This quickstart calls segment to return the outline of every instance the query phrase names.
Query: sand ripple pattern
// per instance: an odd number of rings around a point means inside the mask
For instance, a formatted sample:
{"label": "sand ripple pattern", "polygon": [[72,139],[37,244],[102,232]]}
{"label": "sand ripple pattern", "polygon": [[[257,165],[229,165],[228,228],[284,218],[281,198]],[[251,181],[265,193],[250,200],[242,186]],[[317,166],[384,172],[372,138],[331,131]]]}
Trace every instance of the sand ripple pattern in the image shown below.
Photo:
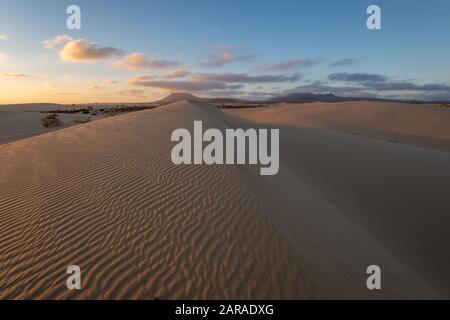
{"label": "sand ripple pattern", "polygon": [[[309,298],[314,296],[314,290],[302,267],[302,263],[264,213],[264,208],[247,186],[245,167],[225,166],[174,166],[170,160],[172,144],[169,140],[172,129],[192,126],[192,120],[203,120],[205,124],[225,126],[227,118],[221,119],[218,113],[187,103],[108,119],[0,146],[0,299],[258,299]],[[82,268],[82,291],[69,291],[66,287],[66,267],[73,264]]]}

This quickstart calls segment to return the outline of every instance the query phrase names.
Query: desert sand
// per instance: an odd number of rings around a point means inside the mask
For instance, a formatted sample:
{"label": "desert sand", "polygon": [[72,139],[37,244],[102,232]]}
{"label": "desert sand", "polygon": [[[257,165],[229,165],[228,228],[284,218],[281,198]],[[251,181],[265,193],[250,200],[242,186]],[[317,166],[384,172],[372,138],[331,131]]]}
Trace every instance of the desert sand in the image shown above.
{"label": "desert sand", "polygon": [[[0,144],[3,144],[34,136],[36,135],[48,133],[48,132],[57,130],[60,128],[44,128],[41,124],[41,119],[49,114],[39,113],[39,111],[46,111],[69,108],[67,106],[52,104],[23,104],[21,105],[0,105]],[[59,114],[59,118],[63,123],[63,127],[70,127],[76,125],[75,121],[85,118],[81,115],[65,114]]]}
{"label": "desert sand", "polygon": [[[418,112],[418,116],[437,120],[428,126],[395,126],[395,122],[378,126],[371,117],[344,118],[334,128],[310,119],[306,125],[296,106],[280,106],[287,109],[218,110],[204,103],[184,101],[159,108],[114,117],[0,145],[0,298],[17,299],[155,299],[277,299],[360,298],[367,299],[450,298],[450,241],[447,228],[450,222],[450,201],[446,188],[450,179],[450,153],[445,151],[446,130],[430,108]],[[197,165],[175,166],[170,160],[172,131],[177,128],[191,128],[194,120],[202,120],[205,127],[219,128],[280,127],[280,172],[277,176],[261,177],[256,166],[215,166]],[[83,272],[83,290],[67,291],[65,267],[72,264],[79,265]],[[372,263],[382,267],[382,291],[367,291],[365,269]],[[364,134],[384,131],[396,133],[397,143],[386,141],[384,136],[370,137]],[[351,124],[364,129],[363,135],[345,131]],[[418,142],[402,141],[403,136],[426,137]],[[275,116],[277,112],[284,113],[285,118]]]}
{"label": "desert sand", "polygon": [[[95,104],[81,105],[41,104],[21,104],[17,105],[0,105],[0,144],[3,144],[62,129],[74,126],[83,123],[94,121],[105,117],[118,115],[127,112],[133,112],[141,109],[156,107],[150,104]],[[55,113],[60,121],[61,126],[55,127],[44,127],[41,123],[42,119]]]}
{"label": "desert sand", "polygon": [[322,128],[344,133],[363,136],[369,138],[439,150],[450,151],[450,107],[440,104],[416,104],[385,102],[369,102],[360,101],[356,102],[326,103],[284,104],[278,104],[265,108],[232,109],[224,111],[251,121],[267,123],[287,124],[301,127]]}

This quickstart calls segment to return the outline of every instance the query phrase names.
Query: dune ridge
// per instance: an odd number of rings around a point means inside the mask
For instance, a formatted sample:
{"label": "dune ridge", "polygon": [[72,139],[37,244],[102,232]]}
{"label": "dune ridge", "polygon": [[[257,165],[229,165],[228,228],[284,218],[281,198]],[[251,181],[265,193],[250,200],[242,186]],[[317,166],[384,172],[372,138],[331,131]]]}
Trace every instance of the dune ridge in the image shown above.
{"label": "dune ridge", "polygon": [[[175,166],[170,162],[170,132],[175,127],[187,127],[198,115],[208,125],[208,113],[188,104],[179,104],[151,112],[140,112],[59,131],[1,146],[0,223],[0,265],[0,297],[8,299],[61,299],[70,298],[111,299],[188,299],[305,298],[314,296],[314,288],[305,275],[300,260],[269,220],[261,212],[260,205],[248,191],[237,167]],[[65,287],[65,267],[76,263],[83,271],[83,291],[68,291]],[[164,119],[170,119],[170,125],[164,125]]]}
{"label": "dune ridge", "polygon": [[369,138],[450,152],[450,108],[434,104],[416,104],[406,103],[358,101],[359,102],[287,104],[279,104],[264,108],[229,109],[224,112],[255,122],[292,125],[304,128],[320,128]]}
{"label": "dune ridge", "polygon": [[[0,263],[0,298],[77,299],[85,298],[98,299],[230,299],[399,298],[441,298],[449,295],[445,272],[450,264],[442,254],[450,242],[441,229],[449,223],[445,213],[450,207],[443,186],[448,179],[449,154],[315,128],[302,128],[280,125],[280,175],[261,178],[258,166],[174,166],[170,160],[172,129],[192,127],[194,120],[202,120],[204,127],[226,128],[271,127],[258,121],[250,124],[203,103],[184,101],[160,108],[106,119],[0,146],[0,179]],[[65,287],[65,269],[68,264],[78,264],[84,270],[83,291],[68,291]],[[374,263],[383,266],[383,291],[370,293],[365,286],[367,266]],[[420,228],[410,223],[426,224],[426,232],[419,234]],[[431,219],[423,212],[427,208],[435,216]],[[435,250],[423,253],[422,249],[434,246]],[[425,182],[422,186],[414,187],[419,180]],[[422,193],[431,187],[435,193]],[[409,166],[401,166],[407,158]]]}

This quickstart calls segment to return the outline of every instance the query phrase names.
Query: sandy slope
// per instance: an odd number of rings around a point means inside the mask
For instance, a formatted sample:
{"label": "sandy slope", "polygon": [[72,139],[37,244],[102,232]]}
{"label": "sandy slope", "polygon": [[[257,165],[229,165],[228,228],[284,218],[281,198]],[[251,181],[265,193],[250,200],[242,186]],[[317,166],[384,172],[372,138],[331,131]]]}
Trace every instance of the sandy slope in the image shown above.
{"label": "sandy slope", "polygon": [[[303,257],[313,257],[316,268],[312,269],[318,275],[314,279],[325,280],[321,274],[331,272],[330,266],[336,267],[336,275],[323,284],[322,289],[334,296],[339,295],[339,289],[347,285],[346,289],[351,293],[352,282],[344,277],[360,276],[357,271],[363,265],[376,264],[382,267],[384,274],[384,290],[401,288],[401,282],[409,282],[408,272],[413,274],[447,297],[450,296],[450,276],[448,272],[450,265],[450,238],[447,229],[450,224],[450,200],[447,193],[447,186],[450,179],[450,153],[441,152],[314,129],[281,128],[284,136],[279,149],[284,150],[281,165],[284,171],[276,178],[282,180],[274,190],[284,191],[283,202],[269,197],[276,209],[281,202],[286,208],[283,212],[285,219],[274,219],[294,242],[297,249],[311,251]],[[422,298],[432,296],[423,288],[416,291],[411,288],[410,294]],[[304,242],[310,240],[312,248],[304,248]],[[336,280],[340,281],[335,288],[329,284]],[[323,251],[323,256],[317,256],[317,250]],[[347,274],[344,270],[353,270]],[[302,235],[302,229],[307,229]],[[308,234],[313,232],[315,237]]]}
{"label": "sandy slope", "polygon": [[[280,174],[279,179],[300,179],[309,190],[328,202],[335,212],[335,218],[331,215],[324,220],[325,214],[315,215],[318,209],[310,210],[292,200],[299,195],[299,191],[284,187],[286,182],[278,187],[292,194],[284,204],[303,211],[302,215],[288,214],[288,219],[275,220],[288,231],[296,223],[300,226],[305,223],[297,221],[307,213],[313,216],[315,225],[324,236],[316,238],[319,242],[334,235],[333,241],[348,237],[347,241],[358,241],[347,233],[342,222],[337,223],[334,219],[344,218],[354,226],[359,228],[375,242],[383,247],[382,251],[396,257],[404,266],[446,297],[450,297],[450,236],[446,230],[450,222],[450,199],[447,194],[447,187],[450,180],[450,153],[439,150],[446,149],[450,140],[448,109],[434,106],[425,106],[371,103],[344,103],[334,104],[287,105],[265,109],[227,110],[227,113],[240,116],[255,123],[290,123],[296,127],[283,127],[281,145],[282,167],[285,171]],[[365,263],[371,261],[392,271],[393,263],[383,263],[371,253],[358,255]],[[386,137],[379,137],[349,134],[343,128],[357,128],[366,132],[385,132]],[[392,143],[387,137],[403,137],[399,132],[407,134],[409,140]],[[302,239],[300,235],[293,230],[290,235],[300,248]],[[346,249],[354,250],[358,245],[341,242],[344,257]],[[319,268],[328,267],[331,263],[318,263]],[[425,297],[423,290],[418,296]],[[419,139],[425,136],[431,140]],[[322,201],[322,210],[326,207]],[[329,248],[333,245],[321,245]],[[325,227],[329,221],[331,226]]]}
{"label": "sandy slope", "polygon": [[280,123],[306,127],[326,128],[345,133],[405,144],[446,151],[450,151],[450,108],[441,105],[392,103],[384,102],[345,102],[343,103],[318,103],[296,104],[284,104],[276,105],[266,108],[232,109],[225,112],[258,122],[267,123]]}
{"label": "sandy slope", "polygon": [[[248,190],[247,182],[241,175],[241,169],[237,167],[178,166],[171,164],[170,153],[173,144],[169,141],[172,130],[181,127],[190,127],[195,119],[202,119],[205,125],[223,126],[221,119],[197,106],[178,104],[166,108],[116,117],[0,146],[0,244],[0,298],[172,298],[306,298],[314,296],[314,290],[303,269],[301,261],[262,211],[261,205]],[[68,292],[65,287],[65,267],[77,263],[84,271],[84,289],[80,292]]]}
{"label": "sandy slope", "polygon": [[[280,175],[272,177],[260,177],[259,167],[239,166],[174,166],[170,160],[170,133],[177,128],[192,128],[193,120],[204,120],[204,126],[217,128],[261,126],[242,122],[204,104],[184,102],[157,109],[120,116],[0,146],[0,280],[0,298],[321,298],[427,298],[449,296],[449,239],[445,229],[449,224],[450,202],[444,186],[450,181],[450,154],[315,128],[281,127],[281,154]],[[84,271],[84,289],[80,292],[68,292],[65,288],[65,266],[78,263]],[[382,292],[369,292],[365,286],[365,268],[371,264],[380,264],[383,272]]]}

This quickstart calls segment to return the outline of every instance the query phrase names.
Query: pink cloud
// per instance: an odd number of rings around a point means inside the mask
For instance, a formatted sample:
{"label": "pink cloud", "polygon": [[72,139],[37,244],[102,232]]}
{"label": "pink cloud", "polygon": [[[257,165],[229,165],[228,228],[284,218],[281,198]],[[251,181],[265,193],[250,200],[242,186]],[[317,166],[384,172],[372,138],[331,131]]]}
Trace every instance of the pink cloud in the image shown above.
{"label": "pink cloud", "polygon": [[137,52],[127,54],[127,55],[120,60],[114,62],[113,67],[121,69],[126,69],[130,71],[134,71],[151,68],[160,69],[177,66],[178,64],[176,61],[160,60],[151,59],[144,54]]}

